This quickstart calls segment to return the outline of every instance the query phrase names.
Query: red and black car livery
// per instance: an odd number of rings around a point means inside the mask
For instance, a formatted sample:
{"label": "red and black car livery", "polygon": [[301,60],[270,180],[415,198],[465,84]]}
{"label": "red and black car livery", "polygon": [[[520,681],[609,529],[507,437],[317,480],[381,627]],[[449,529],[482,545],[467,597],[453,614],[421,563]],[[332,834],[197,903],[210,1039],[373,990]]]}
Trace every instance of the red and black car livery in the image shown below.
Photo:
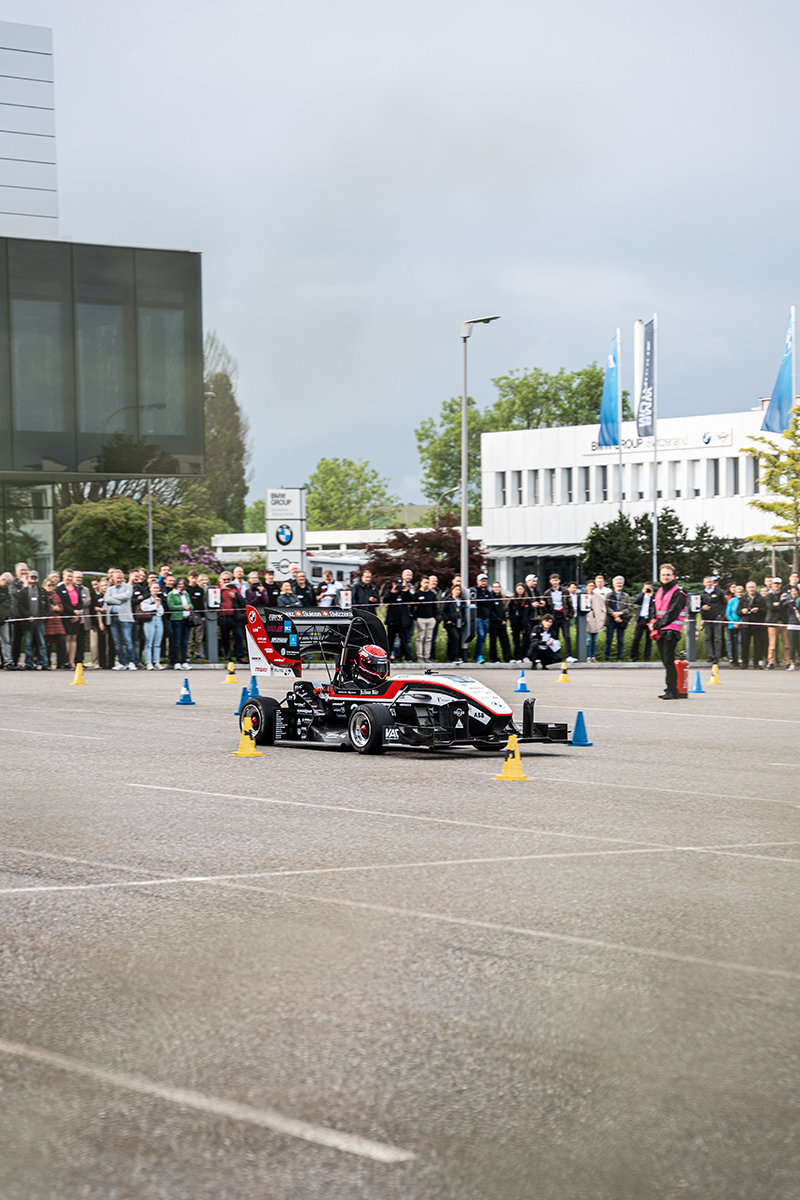
{"label": "red and black car livery", "polygon": [[[247,701],[240,714],[240,725],[249,716],[257,744],[320,744],[375,754],[393,747],[441,749],[472,746],[482,750],[505,750],[509,735],[516,734],[521,742],[568,743],[568,725],[535,722],[533,698],[525,700],[522,724],[514,721],[511,706],[481,682],[463,673],[430,670],[398,674],[369,685],[353,669],[360,649],[366,646],[380,647],[388,653],[386,630],[378,618],[369,613],[337,609],[268,609],[263,612],[247,607],[247,631],[251,670],[255,676],[277,673],[295,676],[295,682],[281,703],[273,697],[255,697]],[[302,678],[303,657],[318,652],[329,669],[329,680],[321,685]]]}

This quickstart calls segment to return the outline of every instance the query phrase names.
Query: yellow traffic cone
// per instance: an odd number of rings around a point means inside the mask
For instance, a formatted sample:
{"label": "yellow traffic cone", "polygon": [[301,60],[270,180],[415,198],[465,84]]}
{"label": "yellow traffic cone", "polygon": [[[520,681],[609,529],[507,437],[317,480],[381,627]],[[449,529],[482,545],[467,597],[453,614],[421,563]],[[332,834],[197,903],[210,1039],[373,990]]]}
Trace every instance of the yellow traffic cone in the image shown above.
{"label": "yellow traffic cone", "polygon": [[86,682],[83,675],[83,666],[81,662],[77,662],[75,669],[75,672],[73,680],[70,685],[71,686],[81,685],[86,687]]}
{"label": "yellow traffic cone", "polygon": [[714,663],[712,666],[712,671],[711,678],[709,682],[712,685],[721,685],[721,680],[719,676],[719,671],[718,664]]}
{"label": "yellow traffic cone", "polygon": [[229,756],[234,757],[258,757],[262,756],[261,752],[256,749],[255,741],[252,732],[252,723],[250,717],[245,717],[242,723],[242,730],[238,750]]}
{"label": "yellow traffic cone", "polygon": [[524,781],[530,778],[523,773],[517,735],[509,735],[506,757],[502,773],[496,776],[495,779],[506,781]]}
{"label": "yellow traffic cone", "polygon": [[568,675],[566,663],[562,661],[561,673],[557,682],[571,682]]}
{"label": "yellow traffic cone", "polygon": [[228,664],[226,677],[224,682],[228,684],[236,684],[237,680],[236,679],[235,669],[236,665],[234,661],[229,661]]}

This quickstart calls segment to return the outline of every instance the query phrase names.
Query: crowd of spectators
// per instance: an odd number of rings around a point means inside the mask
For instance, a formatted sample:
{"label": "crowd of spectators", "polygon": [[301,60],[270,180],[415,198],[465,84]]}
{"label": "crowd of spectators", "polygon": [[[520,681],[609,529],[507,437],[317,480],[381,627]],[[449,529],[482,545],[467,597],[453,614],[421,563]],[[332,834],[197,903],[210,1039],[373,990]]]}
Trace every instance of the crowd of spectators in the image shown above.
{"label": "crowd of spectators", "polygon": [[[440,630],[443,656],[452,664],[465,661],[464,633],[469,602],[475,604],[474,658],[479,663],[501,661],[532,668],[577,660],[578,611],[586,611],[586,660],[596,663],[599,644],[606,661],[622,661],[627,643],[631,660],[651,660],[650,624],[658,585],[646,583],[634,597],[619,574],[608,583],[600,574],[582,587],[552,574],[542,591],[535,573],[516,584],[510,597],[482,571],[466,598],[459,575],[445,588],[434,573],[415,581],[412,569],[406,569],[381,588],[366,569],[352,586],[351,607],[384,615],[392,661],[430,663],[436,658]],[[116,567],[88,579],[71,567],[41,579],[24,563],[17,563],[14,571],[0,575],[0,661],[5,669],[72,669],[88,655],[91,668],[121,670],[191,669],[192,663],[204,663],[209,577],[190,568],[184,577],[174,575],[167,564],[149,574],[143,566],[126,573]],[[698,601],[707,657],[714,664],[727,657],[734,668],[795,669],[800,657],[800,593],[797,573],[785,585],[779,577],[722,588],[713,574],[705,577]],[[244,630],[247,604],[262,610],[271,607],[305,608],[337,605],[344,585],[328,569],[316,584],[295,566],[290,580],[277,583],[272,572],[248,574],[239,566],[219,574],[218,658],[247,663]]]}

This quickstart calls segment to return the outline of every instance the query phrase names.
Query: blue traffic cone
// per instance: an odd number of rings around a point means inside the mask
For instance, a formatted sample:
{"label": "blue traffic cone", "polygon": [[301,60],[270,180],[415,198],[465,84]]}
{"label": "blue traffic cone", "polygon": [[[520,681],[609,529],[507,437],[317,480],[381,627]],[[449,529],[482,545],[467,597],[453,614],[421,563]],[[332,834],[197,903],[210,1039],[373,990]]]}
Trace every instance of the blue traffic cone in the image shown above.
{"label": "blue traffic cone", "polygon": [[181,694],[179,699],[176,703],[176,705],[193,705],[196,703],[192,700],[188,683],[188,678],[185,678],[181,689]]}
{"label": "blue traffic cone", "polygon": [[236,710],[234,710],[234,715],[239,716],[245,704],[249,698],[248,690],[246,686],[243,687],[239,703]]}
{"label": "blue traffic cone", "polygon": [[696,673],[695,679],[692,685],[689,689],[689,694],[705,694],[702,686],[699,669]]}
{"label": "blue traffic cone", "polygon": [[252,675],[249,693],[249,698],[254,698],[259,696],[258,684],[256,675]]}
{"label": "blue traffic cone", "polygon": [[529,692],[525,679],[525,674],[524,670],[520,670],[519,677],[517,685],[514,689],[515,693],[525,693]]}
{"label": "blue traffic cone", "polygon": [[574,746],[588,747],[594,744],[588,740],[583,712],[579,711],[578,713],[571,743]]}

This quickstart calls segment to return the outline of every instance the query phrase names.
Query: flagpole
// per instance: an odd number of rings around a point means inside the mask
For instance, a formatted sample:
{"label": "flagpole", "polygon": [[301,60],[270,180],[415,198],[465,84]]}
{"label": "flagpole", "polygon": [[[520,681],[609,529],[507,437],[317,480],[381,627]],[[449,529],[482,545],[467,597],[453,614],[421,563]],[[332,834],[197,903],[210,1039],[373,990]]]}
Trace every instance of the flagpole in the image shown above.
{"label": "flagpole", "polygon": [[654,450],[653,497],[653,533],[652,556],[652,577],[654,581],[659,578],[658,571],[658,457],[657,424],[657,351],[658,345],[657,322],[657,314],[653,314],[653,428]]}
{"label": "flagpole", "polygon": [[622,440],[622,392],[621,351],[621,331],[618,326],[616,333],[617,339],[617,365],[618,401],[618,432],[619,454],[619,507],[620,515],[622,515],[623,507]]}
{"label": "flagpole", "polygon": [[796,330],[795,311],[795,307],[793,304],[790,311],[791,315],[792,362],[792,389],[790,409],[794,407],[797,401],[796,384],[796,360],[795,337]]}

